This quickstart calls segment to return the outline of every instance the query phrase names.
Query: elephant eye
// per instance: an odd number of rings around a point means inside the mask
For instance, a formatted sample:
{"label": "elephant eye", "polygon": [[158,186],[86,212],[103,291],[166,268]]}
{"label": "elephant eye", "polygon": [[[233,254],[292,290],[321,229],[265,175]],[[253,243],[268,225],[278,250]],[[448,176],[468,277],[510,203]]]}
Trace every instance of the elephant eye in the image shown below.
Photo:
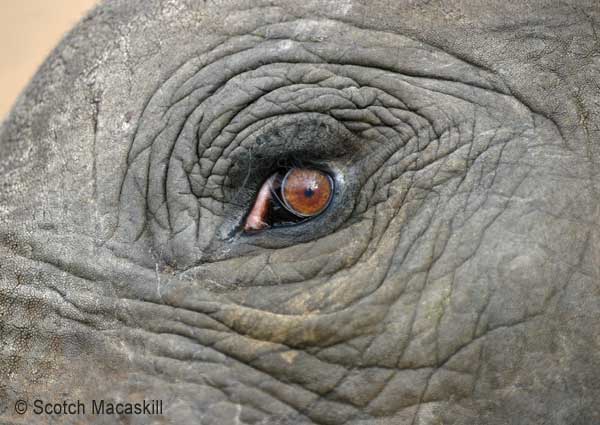
{"label": "elephant eye", "polygon": [[334,189],[334,182],[330,175],[318,169],[294,167],[284,172],[277,172],[269,177],[262,186],[246,219],[244,226],[244,232],[253,232],[276,226],[298,224],[322,213],[330,203]]}

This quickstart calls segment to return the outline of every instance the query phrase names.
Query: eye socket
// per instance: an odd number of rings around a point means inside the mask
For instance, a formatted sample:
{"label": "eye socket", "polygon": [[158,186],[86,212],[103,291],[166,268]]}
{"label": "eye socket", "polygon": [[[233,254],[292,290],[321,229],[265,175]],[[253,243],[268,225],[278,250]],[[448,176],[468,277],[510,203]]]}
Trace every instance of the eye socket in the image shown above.
{"label": "eye socket", "polygon": [[278,172],[267,179],[259,191],[253,206],[245,222],[244,227],[244,232],[253,232],[280,225],[288,225],[297,224],[319,215],[325,210],[331,201],[334,190],[334,182],[330,175],[320,170],[312,168],[302,168],[294,167],[284,173]]}

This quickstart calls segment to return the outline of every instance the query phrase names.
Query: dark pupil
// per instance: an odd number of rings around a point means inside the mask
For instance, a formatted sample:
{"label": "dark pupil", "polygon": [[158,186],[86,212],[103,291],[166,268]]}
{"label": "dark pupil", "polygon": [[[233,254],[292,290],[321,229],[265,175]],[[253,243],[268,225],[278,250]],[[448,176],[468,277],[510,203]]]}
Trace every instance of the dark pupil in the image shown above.
{"label": "dark pupil", "polygon": [[310,188],[305,189],[304,193],[307,198],[308,198],[312,197],[314,193],[313,188],[309,187]]}

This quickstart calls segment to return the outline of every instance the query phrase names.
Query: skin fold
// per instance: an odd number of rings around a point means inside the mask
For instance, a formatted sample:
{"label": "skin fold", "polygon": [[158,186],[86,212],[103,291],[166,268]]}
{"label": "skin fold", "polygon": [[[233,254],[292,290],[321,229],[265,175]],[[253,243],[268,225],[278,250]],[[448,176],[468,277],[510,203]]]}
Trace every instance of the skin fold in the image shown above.
{"label": "skin fold", "polygon": [[[411,424],[591,424],[600,421],[600,134],[600,6],[594,1],[310,1],[112,0],[101,3],[67,36],[41,68],[0,128],[0,424]],[[244,222],[264,181],[281,168],[300,165],[326,170],[336,184],[331,203],[320,216],[292,225],[244,233]],[[116,401],[163,400],[164,415],[52,416],[14,413],[17,399],[50,401],[103,399]]]}

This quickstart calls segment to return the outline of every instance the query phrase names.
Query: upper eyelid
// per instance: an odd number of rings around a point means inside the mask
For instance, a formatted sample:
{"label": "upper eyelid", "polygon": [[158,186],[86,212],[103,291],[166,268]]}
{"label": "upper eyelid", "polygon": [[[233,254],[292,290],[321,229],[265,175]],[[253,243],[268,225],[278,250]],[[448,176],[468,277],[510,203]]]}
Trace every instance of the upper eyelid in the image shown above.
{"label": "upper eyelid", "polygon": [[[287,116],[277,122],[273,122],[271,127],[260,128],[250,136],[256,140],[261,139],[262,143],[257,146],[253,140],[231,151],[228,157],[230,163],[225,174],[229,179],[234,177],[232,171],[234,167],[239,170],[240,175],[246,176],[249,170],[257,170],[269,162],[279,164],[283,161],[289,164],[295,161],[299,165],[304,165],[318,168],[329,160],[342,157],[357,152],[360,147],[352,133],[348,131],[331,117],[315,114],[303,114],[298,117]],[[292,139],[294,128],[311,133],[312,139]],[[274,145],[278,145],[286,150],[287,154],[283,154],[278,150],[274,151]],[[283,137],[281,133],[289,130],[293,132],[288,136]]]}
{"label": "upper eyelid", "polygon": [[[398,84],[406,85],[404,87],[411,87],[410,91],[418,90],[428,92],[433,89],[439,88],[440,81],[432,80],[420,77],[412,77],[393,75],[388,72],[382,71],[376,74],[379,78],[396,80],[393,82],[388,81],[387,83],[399,88]],[[348,120],[348,114],[354,113],[365,116],[369,109],[368,105],[355,106],[350,109],[335,109],[328,112],[337,119]],[[238,148],[236,146],[241,147],[241,141],[248,138],[242,134],[250,128],[241,128],[240,136],[235,139],[224,149],[223,154],[227,157],[231,156]],[[412,108],[407,108],[402,99],[408,97],[416,97],[408,93],[397,93],[393,96],[392,93],[385,93],[386,96],[392,95],[392,99],[395,95],[398,102],[396,106],[409,111]],[[438,89],[436,95],[456,96],[456,99],[467,103],[470,99],[461,98],[453,93],[445,93]],[[256,102],[260,102],[272,95],[275,92],[267,92],[264,97],[260,97],[245,108],[251,108]],[[464,84],[459,82],[448,82],[442,82],[448,85],[457,85],[459,89],[464,90]],[[317,87],[313,90],[328,90],[324,87]],[[358,88],[356,90],[371,89],[367,86]],[[283,86],[276,89],[274,91],[287,89]],[[342,93],[331,88],[332,93]],[[374,110],[378,107],[376,105],[372,105]],[[270,119],[276,119],[276,116],[271,116]],[[285,115],[291,115],[287,111]],[[236,115],[231,118],[234,120]],[[385,82],[381,82],[385,86]]]}

